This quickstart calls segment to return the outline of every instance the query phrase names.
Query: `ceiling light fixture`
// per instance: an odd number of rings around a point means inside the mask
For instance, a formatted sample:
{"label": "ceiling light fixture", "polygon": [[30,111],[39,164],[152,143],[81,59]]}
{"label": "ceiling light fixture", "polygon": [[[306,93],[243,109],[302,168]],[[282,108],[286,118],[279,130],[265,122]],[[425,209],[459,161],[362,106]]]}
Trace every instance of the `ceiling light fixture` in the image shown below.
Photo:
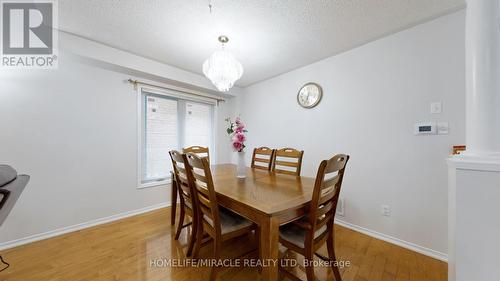
{"label": "ceiling light fixture", "polygon": [[224,45],[229,41],[229,37],[221,35],[217,38],[222,45],[222,49],[213,53],[203,64],[203,72],[205,76],[209,79],[218,90],[222,92],[227,92],[231,88],[232,88],[235,82],[240,79],[243,73],[243,67],[239,61],[229,52],[224,49]]}

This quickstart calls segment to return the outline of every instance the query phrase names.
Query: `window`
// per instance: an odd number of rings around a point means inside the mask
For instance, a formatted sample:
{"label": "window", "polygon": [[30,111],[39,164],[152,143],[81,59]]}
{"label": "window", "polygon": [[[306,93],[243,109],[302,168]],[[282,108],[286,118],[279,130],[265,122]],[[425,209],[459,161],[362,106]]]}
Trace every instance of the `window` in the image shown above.
{"label": "window", "polygon": [[170,173],[172,169],[171,159],[168,152],[173,149],[181,151],[185,147],[196,145],[209,147],[210,151],[214,152],[213,146],[214,130],[213,126],[214,114],[214,104],[208,103],[208,101],[194,101],[186,98],[180,93],[164,93],[142,89],[141,94],[140,152],[141,156],[140,171],[141,176],[140,181],[140,187],[153,186],[166,183],[170,181]]}
{"label": "window", "polygon": [[203,104],[199,104],[191,102],[185,102],[185,110],[184,143],[184,147],[187,147],[197,145],[206,146],[210,146],[212,136],[211,132],[213,131],[212,124],[211,120],[212,120],[211,106]]}

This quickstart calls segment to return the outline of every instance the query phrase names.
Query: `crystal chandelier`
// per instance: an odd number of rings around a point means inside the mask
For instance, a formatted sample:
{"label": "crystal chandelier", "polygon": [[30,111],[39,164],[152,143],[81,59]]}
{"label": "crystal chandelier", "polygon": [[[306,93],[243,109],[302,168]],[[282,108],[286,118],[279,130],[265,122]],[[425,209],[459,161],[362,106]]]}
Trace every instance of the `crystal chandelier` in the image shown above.
{"label": "crystal chandelier", "polygon": [[220,92],[225,92],[232,88],[235,82],[240,79],[243,73],[243,68],[240,62],[229,52],[224,49],[224,44],[228,42],[229,38],[225,36],[219,36],[218,39],[222,45],[222,49],[213,53],[203,64],[203,73],[213,84]]}

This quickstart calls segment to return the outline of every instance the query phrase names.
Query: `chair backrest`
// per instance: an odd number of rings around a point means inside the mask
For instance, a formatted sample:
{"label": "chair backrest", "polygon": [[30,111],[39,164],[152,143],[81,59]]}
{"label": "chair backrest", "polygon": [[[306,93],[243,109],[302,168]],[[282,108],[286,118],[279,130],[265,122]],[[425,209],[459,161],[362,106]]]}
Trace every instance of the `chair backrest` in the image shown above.
{"label": "chair backrest", "polygon": [[344,154],[338,154],[328,160],[324,160],[321,162],[317,173],[314,190],[309,212],[309,222],[311,225],[311,230],[314,235],[314,240],[318,241],[325,237],[328,232],[334,230],[323,228],[324,232],[318,233],[329,221],[332,227],[335,215],[345,169],[347,163],[350,157]]}
{"label": "chair backrest", "polygon": [[[196,207],[196,197],[192,194],[195,194],[192,187],[189,183],[188,173],[186,165],[187,161],[186,155],[172,149],[169,153],[172,160],[174,176],[177,184],[180,195],[180,200],[182,200],[183,205],[194,210]],[[184,204],[187,202],[188,204]]]}
{"label": "chair backrest", "polygon": [[274,156],[275,150],[268,147],[260,147],[254,149],[252,158],[251,167],[254,168],[258,169],[271,170]]}
{"label": "chair backrest", "polygon": [[217,236],[220,237],[221,233],[221,229],[218,205],[209,163],[207,158],[203,157],[200,157],[193,153],[186,154],[187,160],[187,166],[189,179],[197,198],[198,209],[205,231]]}
{"label": "chair backrest", "polygon": [[290,148],[284,148],[276,150],[275,149],[272,166],[272,170],[277,173],[288,174],[298,176],[300,177],[303,154],[305,152]]}
{"label": "chair backrest", "polygon": [[193,153],[200,157],[205,157],[208,159],[208,163],[210,163],[209,147],[195,146],[190,146],[192,147],[183,148],[183,153]]}

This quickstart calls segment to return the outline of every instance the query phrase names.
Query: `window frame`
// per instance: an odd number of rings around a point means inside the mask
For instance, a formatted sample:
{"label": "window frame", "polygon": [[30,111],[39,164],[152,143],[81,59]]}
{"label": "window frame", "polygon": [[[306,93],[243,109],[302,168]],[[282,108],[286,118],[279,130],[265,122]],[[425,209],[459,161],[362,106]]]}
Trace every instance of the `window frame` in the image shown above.
{"label": "window frame", "polygon": [[[164,180],[154,181],[143,183],[142,178],[144,159],[143,147],[144,143],[143,139],[144,137],[144,117],[145,112],[143,106],[143,94],[146,93],[152,94],[160,96],[164,96],[167,98],[206,104],[213,106],[211,117],[212,124],[211,151],[210,156],[211,162],[216,162],[216,155],[217,125],[218,115],[217,100],[207,97],[196,96],[173,90],[141,85],[138,85],[136,92],[137,96],[137,141],[138,145],[137,150],[137,189],[142,189],[161,186],[170,185],[171,183],[171,176]],[[184,133],[184,128],[179,128],[177,133]],[[182,121],[182,126],[184,126],[184,121]]]}

